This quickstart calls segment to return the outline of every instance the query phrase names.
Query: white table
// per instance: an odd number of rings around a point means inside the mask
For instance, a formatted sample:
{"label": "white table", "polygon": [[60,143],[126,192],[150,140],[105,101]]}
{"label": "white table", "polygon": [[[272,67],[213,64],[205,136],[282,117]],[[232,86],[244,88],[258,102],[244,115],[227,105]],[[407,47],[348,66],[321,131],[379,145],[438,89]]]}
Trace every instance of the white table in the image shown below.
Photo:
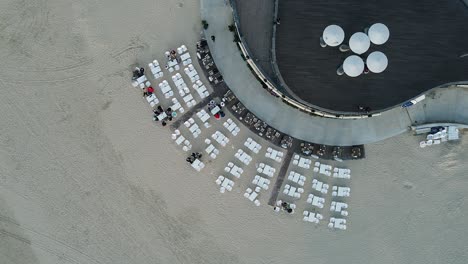
{"label": "white table", "polygon": [[188,52],[186,53],[185,53],[181,55],[180,56],[180,57],[182,61],[186,60],[190,58],[190,54]]}
{"label": "white table", "polygon": [[161,113],[161,114],[157,116],[158,120],[162,120],[167,117],[167,114],[164,112]]}
{"label": "white table", "polygon": [[171,89],[169,85],[163,85],[161,88],[160,86],[162,93],[166,94],[164,93],[166,93],[170,91],[171,91]]}
{"label": "white table", "polygon": [[249,195],[248,199],[251,201],[254,201],[255,199],[258,195],[258,193],[254,191]]}
{"label": "white table", "polygon": [[178,64],[178,63],[176,59],[172,59],[174,60],[167,61],[169,62],[167,63],[169,67],[172,67]]}
{"label": "white table", "polygon": [[208,154],[212,152],[215,148],[213,144],[210,144],[205,150]]}
{"label": "white table", "polygon": [[215,115],[217,113],[221,110],[219,106],[215,106],[212,110],[211,108],[211,114]]}
{"label": "white table", "polygon": [[158,98],[153,94],[151,94],[151,95],[146,97],[146,99],[148,102],[148,103]]}
{"label": "white table", "polygon": [[136,79],[136,80],[138,83],[139,84],[143,83],[147,81],[147,79],[145,75],[144,75]]}
{"label": "white table", "polygon": [[187,102],[192,100],[193,98],[194,97],[190,94],[184,97],[183,98],[184,102],[186,102],[187,104]]}
{"label": "white table", "polygon": [[182,136],[178,136],[180,137],[176,139],[178,140],[175,141],[177,145],[179,145],[186,139]]}
{"label": "white table", "polygon": [[204,113],[200,118],[200,119],[202,122],[206,122],[209,118],[210,116],[206,113]]}
{"label": "white table", "polygon": [[289,190],[288,195],[294,197],[294,195],[296,191],[297,188],[292,186],[291,186]]}

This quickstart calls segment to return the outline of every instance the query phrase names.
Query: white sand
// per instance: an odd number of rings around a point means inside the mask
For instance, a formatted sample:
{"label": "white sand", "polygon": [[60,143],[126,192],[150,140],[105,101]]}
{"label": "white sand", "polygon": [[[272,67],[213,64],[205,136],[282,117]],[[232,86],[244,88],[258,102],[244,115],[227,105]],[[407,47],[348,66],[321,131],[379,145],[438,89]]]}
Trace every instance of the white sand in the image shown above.
{"label": "white sand", "polygon": [[[186,165],[184,153],[170,142],[170,132],[152,123],[149,110],[140,93],[129,85],[130,65],[147,62],[154,58],[162,59],[165,49],[185,43],[192,52],[200,31],[198,2],[194,1],[139,1],[138,7],[134,1],[68,1],[50,0],[24,1],[0,0],[0,185],[0,264],[76,263],[342,263],[346,260],[350,263],[466,263],[467,230],[465,226],[468,206],[466,192],[468,188],[466,143],[442,145],[422,150],[417,147],[420,138],[406,135],[368,146],[366,160],[344,163],[352,169],[349,226],[346,232],[331,232],[322,224],[317,227],[301,221],[299,216],[275,215],[270,206],[256,207],[242,196],[254,165],[243,176],[243,180],[232,192],[221,195],[213,181],[236,149],[221,149],[220,159],[199,174]],[[269,195],[263,195],[260,200],[265,204]]]}

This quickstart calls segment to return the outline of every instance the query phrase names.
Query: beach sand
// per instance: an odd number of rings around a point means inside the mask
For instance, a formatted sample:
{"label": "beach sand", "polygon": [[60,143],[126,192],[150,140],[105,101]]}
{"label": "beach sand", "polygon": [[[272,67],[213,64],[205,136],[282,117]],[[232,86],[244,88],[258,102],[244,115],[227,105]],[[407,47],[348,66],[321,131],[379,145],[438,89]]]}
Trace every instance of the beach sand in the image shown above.
{"label": "beach sand", "polygon": [[[66,1],[50,0],[24,1],[6,0],[0,2],[0,203],[0,264],[112,263],[341,263],[465,263],[468,232],[465,227],[468,205],[466,194],[468,188],[466,140],[423,149],[418,148],[421,138],[407,134],[367,146],[365,160],[344,162],[352,171],[348,231],[330,231],[323,222],[319,226],[302,222],[301,211],[293,215],[277,214],[266,203],[268,195],[261,196],[262,206],[256,207],[242,195],[253,175],[254,164],[250,165],[231,193],[220,194],[214,181],[240,144],[249,134],[243,126],[241,135],[221,151],[220,157],[198,174],[185,161],[185,154],[171,141],[169,129],[160,127],[151,120],[151,112],[140,92],[130,86],[131,65],[147,63],[155,58],[163,61],[165,49],[185,43],[193,55],[200,30],[198,1],[105,1]],[[304,198],[298,204],[305,204]]]}

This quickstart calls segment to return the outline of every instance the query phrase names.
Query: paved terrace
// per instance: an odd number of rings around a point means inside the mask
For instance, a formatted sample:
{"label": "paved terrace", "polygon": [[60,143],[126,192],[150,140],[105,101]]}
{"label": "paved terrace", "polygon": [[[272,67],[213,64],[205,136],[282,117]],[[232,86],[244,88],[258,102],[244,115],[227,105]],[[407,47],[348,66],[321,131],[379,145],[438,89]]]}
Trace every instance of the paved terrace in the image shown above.
{"label": "paved terrace", "polygon": [[[358,111],[358,105],[368,106],[375,110],[393,107],[430,89],[448,83],[468,80],[468,58],[459,58],[468,51],[468,10],[461,1],[450,1],[428,0],[423,2],[406,0],[402,1],[386,0],[373,1],[337,0],[318,1],[302,0],[279,1],[279,15],[281,22],[276,31],[276,54],[278,67],[285,83],[296,97],[308,103],[327,109],[348,112]],[[350,36],[375,22],[385,23],[390,28],[390,39],[383,45],[371,45],[369,51],[361,55],[364,60],[372,51],[383,51],[389,59],[389,66],[383,73],[362,75],[355,78],[336,75],[336,69],[352,52],[341,53],[337,48],[320,48],[319,39],[325,27],[330,24],[340,25],[345,31],[345,43],[349,41]],[[244,27],[244,34],[249,35],[256,33],[247,31],[259,31],[257,26]],[[256,44],[246,39],[248,46]],[[244,13],[243,19],[249,13]],[[263,34],[257,34],[260,39]],[[248,0],[243,2],[248,5]]]}
{"label": "paved terrace", "polygon": [[232,9],[222,0],[201,0],[201,17],[209,22],[209,27],[206,31],[207,36],[216,35],[216,42],[209,41],[209,46],[215,61],[226,83],[244,105],[257,116],[273,127],[282,132],[306,141],[331,145],[352,145],[372,143],[397,135],[409,130],[409,126],[416,122],[419,124],[427,122],[439,121],[459,123],[468,123],[468,88],[456,87],[442,90],[438,89],[431,92],[426,100],[408,110],[399,107],[385,112],[376,117],[353,120],[331,119],[317,117],[299,111],[285,104],[279,99],[272,96],[264,89],[249,69],[240,55],[240,51],[232,40],[232,32],[228,31],[227,25],[232,24]]}

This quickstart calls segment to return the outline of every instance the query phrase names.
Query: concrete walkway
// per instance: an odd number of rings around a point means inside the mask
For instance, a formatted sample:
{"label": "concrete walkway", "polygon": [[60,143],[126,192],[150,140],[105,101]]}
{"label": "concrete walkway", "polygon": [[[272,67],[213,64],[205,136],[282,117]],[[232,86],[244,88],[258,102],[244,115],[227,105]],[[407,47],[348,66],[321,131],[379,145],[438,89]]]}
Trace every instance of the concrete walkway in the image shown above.
{"label": "concrete walkway", "polygon": [[[209,23],[209,28],[205,31],[213,58],[224,77],[226,83],[244,105],[253,113],[273,127],[280,131],[300,139],[315,143],[334,145],[347,145],[366,144],[382,140],[408,131],[413,122],[422,123],[433,121],[441,121],[463,123],[468,123],[468,91],[464,88],[453,88],[442,90],[433,90],[426,100],[408,111],[399,107],[385,112],[376,117],[354,120],[329,119],[309,115],[282,103],[280,99],[274,97],[264,90],[259,82],[248,68],[246,62],[241,58],[239,50],[233,40],[233,33],[228,30],[227,26],[232,23],[232,10],[225,0],[201,0],[201,17]],[[208,39],[213,35],[217,38],[215,43]]]}

